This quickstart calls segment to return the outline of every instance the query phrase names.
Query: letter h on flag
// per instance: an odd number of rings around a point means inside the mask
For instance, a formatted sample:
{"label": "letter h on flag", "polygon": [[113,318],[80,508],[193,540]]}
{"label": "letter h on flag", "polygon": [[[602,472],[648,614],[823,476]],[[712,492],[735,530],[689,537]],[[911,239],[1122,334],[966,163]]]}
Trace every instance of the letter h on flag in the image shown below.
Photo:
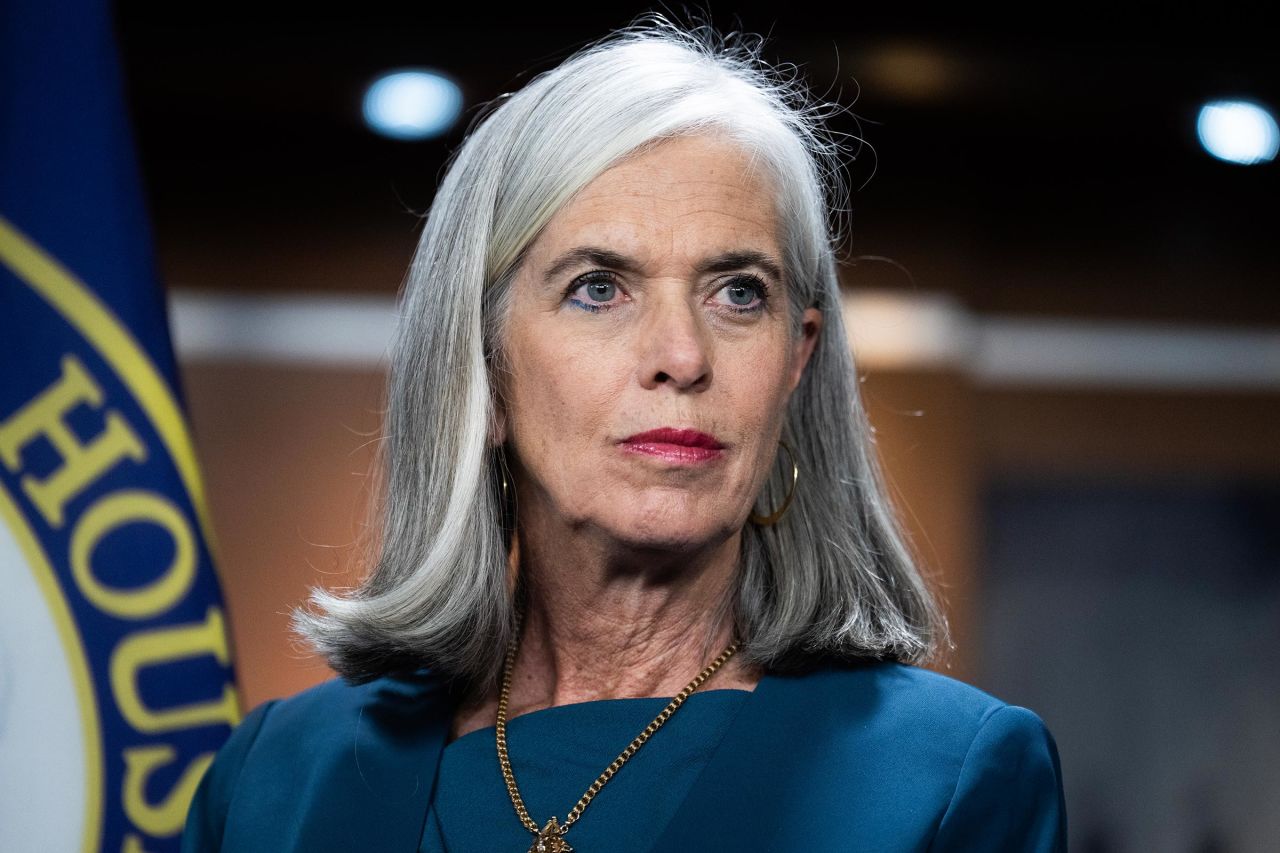
{"label": "letter h on flag", "polygon": [[5,0],[0,15],[0,743],[0,851],[177,851],[189,803],[199,781],[240,714],[202,484],[182,402],[128,119],[108,0]]}

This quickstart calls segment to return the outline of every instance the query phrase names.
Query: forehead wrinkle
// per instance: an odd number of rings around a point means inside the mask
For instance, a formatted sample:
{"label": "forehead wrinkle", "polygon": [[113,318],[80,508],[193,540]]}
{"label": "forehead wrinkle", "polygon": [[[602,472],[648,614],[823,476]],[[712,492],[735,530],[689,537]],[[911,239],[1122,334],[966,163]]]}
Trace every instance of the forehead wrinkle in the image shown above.
{"label": "forehead wrinkle", "polygon": [[[760,215],[734,210],[711,207],[703,207],[693,210],[677,212],[671,218],[663,217],[656,221],[652,216],[638,218],[617,216],[607,221],[592,219],[581,229],[567,228],[577,234],[571,242],[580,246],[589,245],[633,255],[637,252],[626,247],[664,236],[672,239],[671,246],[677,245],[675,238],[684,235],[701,241],[702,235],[674,225],[672,221],[701,216],[715,217],[718,221],[709,224],[714,229],[731,232],[727,235],[714,232],[705,242],[760,242],[772,247],[776,241],[776,222],[768,209],[760,211]],[[751,226],[745,229],[740,226]]]}
{"label": "forehead wrinkle", "polygon": [[694,210],[687,211],[676,214],[680,219],[703,214],[709,214],[760,227],[767,232],[769,223],[768,211],[762,211],[766,214],[762,217],[751,216],[747,213],[737,212],[733,210],[723,210],[716,208],[702,208]]}
{"label": "forehead wrinkle", "polygon": [[633,174],[637,169],[636,164],[624,164],[602,174],[582,188],[578,197],[584,199],[598,197],[610,192],[623,191],[638,194],[678,199],[701,194],[698,188],[709,186],[720,188],[728,188],[741,194],[770,193],[772,182],[768,177],[754,172],[744,173],[736,169],[726,168],[715,174],[687,177],[679,174],[679,167],[660,170],[658,174],[644,173],[643,167],[640,174]]}
{"label": "forehead wrinkle", "polygon": [[[680,192],[664,192],[650,184],[642,184],[632,188],[618,188],[598,189],[590,195],[576,199],[575,208],[614,207],[620,199],[635,201],[648,207],[655,201],[663,202],[673,207],[702,202],[704,204],[682,213],[692,213],[710,210],[714,212],[718,208],[705,206],[709,193],[695,187],[679,187]],[[772,199],[771,195],[762,190],[743,188],[730,194],[722,200],[725,205],[740,206],[756,206],[760,199]],[[712,182],[717,189],[724,185]]]}
{"label": "forehead wrinkle", "polygon": [[[629,163],[587,185],[563,212],[568,215],[555,224],[555,233],[564,250],[542,254],[551,256],[543,266],[549,278],[567,265],[555,261],[573,248],[588,246],[608,250],[632,259],[639,272],[649,273],[660,257],[688,257],[691,243],[716,245],[719,251],[699,252],[689,263],[702,268],[708,258],[733,252],[757,251],[772,258],[781,269],[777,214],[768,194],[768,184],[753,173],[745,180],[727,167],[715,176],[680,180],[677,166],[655,178],[650,175],[626,173]],[[711,235],[705,240],[707,229],[691,229],[684,225],[686,220],[706,216]],[[649,200],[660,200],[680,209],[655,216]],[[704,188],[714,186],[718,195],[727,189],[726,198],[710,201]],[[648,251],[660,242],[666,245],[665,254],[657,256]],[[626,264],[601,264],[625,270]],[[573,266],[592,262],[580,258]]]}

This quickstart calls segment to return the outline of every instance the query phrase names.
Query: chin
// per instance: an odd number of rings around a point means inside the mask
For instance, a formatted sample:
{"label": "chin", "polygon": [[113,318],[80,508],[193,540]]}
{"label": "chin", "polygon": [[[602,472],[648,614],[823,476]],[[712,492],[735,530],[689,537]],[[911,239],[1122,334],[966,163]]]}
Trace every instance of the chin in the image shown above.
{"label": "chin", "polygon": [[701,531],[679,530],[636,530],[619,531],[618,539],[634,549],[670,553],[691,552],[706,546],[711,538]]}
{"label": "chin", "polygon": [[707,519],[691,511],[682,511],[679,506],[672,506],[667,511],[635,515],[619,520],[610,531],[618,540],[636,548],[668,552],[693,551],[723,542],[733,531],[718,519]]}

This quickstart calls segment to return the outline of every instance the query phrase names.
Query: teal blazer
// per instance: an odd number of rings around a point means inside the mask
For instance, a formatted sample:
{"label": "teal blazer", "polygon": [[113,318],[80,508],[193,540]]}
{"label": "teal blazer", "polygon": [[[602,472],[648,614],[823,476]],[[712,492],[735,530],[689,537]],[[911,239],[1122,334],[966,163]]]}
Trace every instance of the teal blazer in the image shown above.
{"label": "teal blazer", "polygon": [[[802,674],[766,674],[743,702],[690,793],[654,844],[652,851],[806,851],[1003,851],[1065,853],[1067,825],[1059,755],[1054,738],[1036,712],[1004,702],[966,683],[922,668],[894,662],[827,663]],[[368,850],[383,853],[416,853],[431,800],[437,767],[456,705],[448,683],[427,668],[353,687],[337,677],[289,698],[264,702],[247,715],[219,752],[193,798],[182,841],[183,853],[221,850],[272,853]]]}

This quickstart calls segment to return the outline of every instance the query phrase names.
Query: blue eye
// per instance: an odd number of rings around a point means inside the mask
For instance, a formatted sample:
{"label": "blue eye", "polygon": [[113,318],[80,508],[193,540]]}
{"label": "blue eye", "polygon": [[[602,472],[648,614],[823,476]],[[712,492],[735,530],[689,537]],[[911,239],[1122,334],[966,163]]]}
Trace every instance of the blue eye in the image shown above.
{"label": "blue eye", "polygon": [[719,292],[728,296],[730,306],[736,313],[751,313],[761,310],[764,306],[768,297],[768,289],[764,281],[755,276],[743,275],[735,278]]}
{"label": "blue eye", "polygon": [[[570,289],[570,304],[587,311],[597,312],[608,309],[618,289],[617,284],[597,274],[593,274],[579,279]],[[582,294],[583,298],[573,298],[576,294]]]}

